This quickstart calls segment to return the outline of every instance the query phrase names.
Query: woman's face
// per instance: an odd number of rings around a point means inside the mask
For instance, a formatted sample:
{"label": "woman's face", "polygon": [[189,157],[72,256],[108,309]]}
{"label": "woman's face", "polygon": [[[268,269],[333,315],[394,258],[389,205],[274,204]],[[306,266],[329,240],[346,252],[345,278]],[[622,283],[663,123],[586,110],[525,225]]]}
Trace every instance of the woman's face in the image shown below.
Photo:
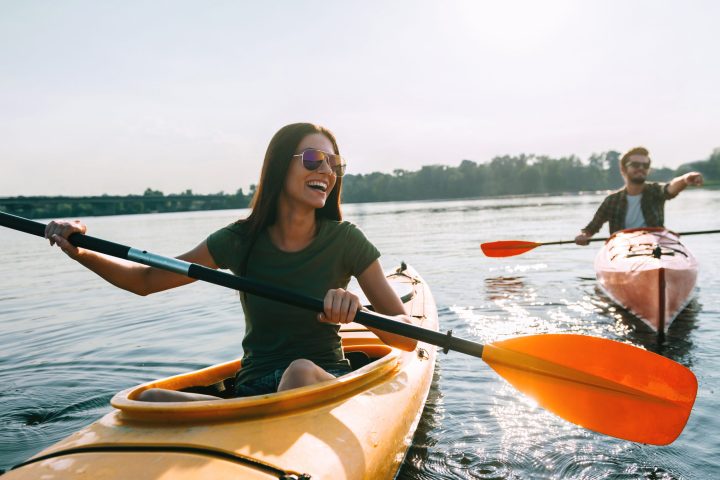
{"label": "woman's face", "polygon": [[[309,206],[314,209],[322,208],[336,183],[336,176],[325,160],[315,171],[307,170],[299,157],[292,157],[286,178],[283,193],[291,203]],[[304,137],[294,153],[298,154],[307,149],[314,149],[329,153],[335,153],[332,142],[324,135],[319,133],[314,133]]]}

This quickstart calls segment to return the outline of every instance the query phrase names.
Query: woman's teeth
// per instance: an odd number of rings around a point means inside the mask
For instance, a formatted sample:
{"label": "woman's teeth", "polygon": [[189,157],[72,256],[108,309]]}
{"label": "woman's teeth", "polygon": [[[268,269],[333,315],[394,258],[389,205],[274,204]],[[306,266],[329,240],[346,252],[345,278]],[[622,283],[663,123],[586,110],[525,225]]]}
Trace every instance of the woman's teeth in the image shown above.
{"label": "woman's teeth", "polygon": [[317,181],[312,181],[307,184],[310,188],[311,188],[325,192],[327,189],[327,184],[323,182]]}

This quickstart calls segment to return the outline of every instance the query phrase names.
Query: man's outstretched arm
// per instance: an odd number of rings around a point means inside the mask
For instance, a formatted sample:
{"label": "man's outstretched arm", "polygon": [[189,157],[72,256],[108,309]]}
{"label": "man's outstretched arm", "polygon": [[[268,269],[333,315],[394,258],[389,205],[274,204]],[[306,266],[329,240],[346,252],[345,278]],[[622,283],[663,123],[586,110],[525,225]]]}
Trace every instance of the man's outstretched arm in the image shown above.
{"label": "man's outstretched arm", "polygon": [[671,180],[667,187],[667,192],[672,198],[689,186],[702,186],[704,181],[701,173],[693,171],[677,177]]}

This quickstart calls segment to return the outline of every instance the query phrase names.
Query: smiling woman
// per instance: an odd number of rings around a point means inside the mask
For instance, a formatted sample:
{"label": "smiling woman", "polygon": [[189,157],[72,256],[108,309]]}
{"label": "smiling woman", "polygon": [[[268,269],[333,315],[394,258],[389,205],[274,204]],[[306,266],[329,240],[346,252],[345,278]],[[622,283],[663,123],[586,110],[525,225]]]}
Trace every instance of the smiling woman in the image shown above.
{"label": "smiling woman", "polygon": [[[412,323],[400,300],[386,279],[378,260],[380,253],[358,228],[342,219],[340,196],[345,165],[334,136],[328,129],[309,123],[296,123],[284,127],[277,132],[267,148],[259,184],[252,202],[250,215],[213,233],[193,249],[176,258],[212,268],[230,269],[234,273],[315,297],[324,297],[324,310],[318,314],[252,295],[241,295],[246,324],[242,365],[236,376],[236,395],[243,396],[266,394],[304,386],[335,378],[350,372],[350,365],[344,354],[339,333],[340,324],[350,323],[361,306],[358,296],[345,290],[351,277],[356,277],[363,291],[377,312],[396,316],[401,322]],[[73,246],[66,239],[75,232],[86,233],[87,227],[79,222],[51,222],[46,228],[46,237],[61,247],[68,255],[116,286],[143,296],[183,285],[194,280],[154,267],[128,264],[92,251]],[[149,388],[138,399],[144,401],[188,401],[217,399],[207,395]],[[417,342],[396,334],[370,329],[384,342],[404,350],[413,351]]]}

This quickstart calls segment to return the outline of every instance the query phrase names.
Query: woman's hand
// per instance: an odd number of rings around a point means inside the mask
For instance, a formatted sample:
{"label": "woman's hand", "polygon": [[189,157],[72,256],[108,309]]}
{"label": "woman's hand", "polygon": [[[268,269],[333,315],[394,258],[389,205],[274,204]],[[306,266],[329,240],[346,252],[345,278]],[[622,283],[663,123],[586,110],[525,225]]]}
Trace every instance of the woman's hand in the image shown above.
{"label": "woman's hand", "polygon": [[324,311],[318,314],[318,320],[327,323],[346,324],[353,321],[357,312],[361,307],[360,301],[358,296],[341,288],[337,289],[332,289],[327,292],[324,299]]}
{"label": "woman's hand", "polygon": [[78,233],[85,234],[87,230],[87,226],[78,220],[71,221],[61,220],[56,220],[48,223],[45,230],[45,238],[49,240],[51,246],[57,244],[70,258],[77,259],[82,253],[82,249],[79,249],[70,243],[67,238],[74,233]]}

